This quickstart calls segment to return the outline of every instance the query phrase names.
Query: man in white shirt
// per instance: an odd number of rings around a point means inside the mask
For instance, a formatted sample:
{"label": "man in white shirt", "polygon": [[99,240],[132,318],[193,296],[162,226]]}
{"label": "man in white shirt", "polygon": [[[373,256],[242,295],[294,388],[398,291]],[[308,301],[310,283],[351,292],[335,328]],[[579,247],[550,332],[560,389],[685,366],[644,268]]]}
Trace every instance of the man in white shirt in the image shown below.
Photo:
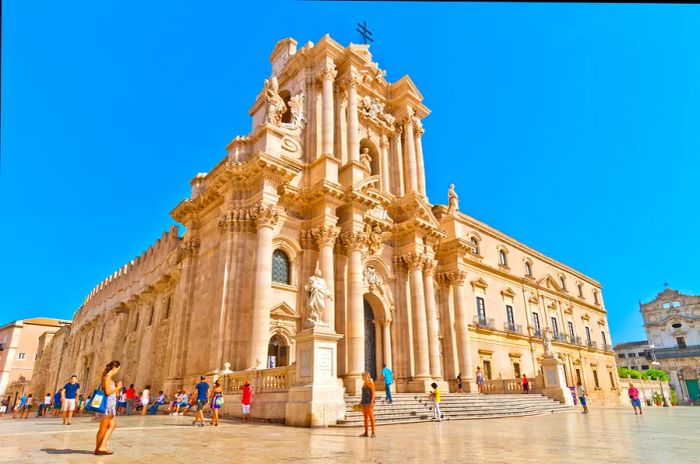
{"label": "man in white shirt", "polygon": [[589,413],[587,405],[585,388],[584,390],[581,381],[577,382],[576,393],[581,404],[583,408],[583,412],[584,414],[588,414]]}

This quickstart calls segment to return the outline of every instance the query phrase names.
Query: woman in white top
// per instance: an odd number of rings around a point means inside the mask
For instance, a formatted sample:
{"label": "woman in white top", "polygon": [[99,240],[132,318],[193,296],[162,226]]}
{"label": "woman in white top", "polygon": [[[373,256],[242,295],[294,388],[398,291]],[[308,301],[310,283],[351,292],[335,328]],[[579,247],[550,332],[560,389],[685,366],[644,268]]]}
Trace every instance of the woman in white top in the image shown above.
{"label": "woman in white top", "polygon": [[150,390],[151,386],[147,385],[143,391],[141,396],[142,410],[142,415],[145,416],[147,411],[147,407],[150,400]]}

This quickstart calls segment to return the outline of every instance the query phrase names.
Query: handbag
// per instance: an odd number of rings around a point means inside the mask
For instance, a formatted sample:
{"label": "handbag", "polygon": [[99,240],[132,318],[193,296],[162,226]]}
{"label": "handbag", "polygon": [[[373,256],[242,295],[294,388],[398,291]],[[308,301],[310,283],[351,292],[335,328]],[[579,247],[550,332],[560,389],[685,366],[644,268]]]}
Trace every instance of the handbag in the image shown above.
{"label": "handbag", "polygon": [[223,396],[217,396],[215,400],[215,406],[216,406],[220,408],[224,404],[224,400]]}
{"label": "handbag", "polygon": [[352,405],[352,411],[358,412],[356,411],[361,411],[362,407],[363,406],[359,403]]}
{"label": "handbag", "polygon": [[96,389],[88,401],[85,407],[85,410],[96,413],[103,414],[105,413],[107,404],[107,395],[101,389]]}

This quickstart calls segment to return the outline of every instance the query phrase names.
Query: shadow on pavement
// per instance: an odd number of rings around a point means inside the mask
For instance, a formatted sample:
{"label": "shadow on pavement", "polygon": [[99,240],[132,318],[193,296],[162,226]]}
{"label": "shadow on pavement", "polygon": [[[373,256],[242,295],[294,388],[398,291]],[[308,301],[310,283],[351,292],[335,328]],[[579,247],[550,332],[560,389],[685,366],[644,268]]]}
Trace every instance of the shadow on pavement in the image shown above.
{"label": "shadow on pavement", "polygon": [[84,450],[64,449],[53,449],[45,448],[41,450],[49,454],[61,455],[66,454],[90,454],[90,455],[94,454],[93,451]]}

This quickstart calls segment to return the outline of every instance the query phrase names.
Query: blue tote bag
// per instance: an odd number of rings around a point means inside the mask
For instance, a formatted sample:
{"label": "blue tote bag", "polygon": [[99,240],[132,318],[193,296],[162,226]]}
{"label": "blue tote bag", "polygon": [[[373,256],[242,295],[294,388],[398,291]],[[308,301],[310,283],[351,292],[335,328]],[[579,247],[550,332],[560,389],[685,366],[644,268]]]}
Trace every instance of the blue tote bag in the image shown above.
{"label": "blue tote bag", "polygon": [[85,408],[88,411],[101,414],[105,414],[107,403],[107,395],[101,389],[96,389],[93,393],[86,405]]}

